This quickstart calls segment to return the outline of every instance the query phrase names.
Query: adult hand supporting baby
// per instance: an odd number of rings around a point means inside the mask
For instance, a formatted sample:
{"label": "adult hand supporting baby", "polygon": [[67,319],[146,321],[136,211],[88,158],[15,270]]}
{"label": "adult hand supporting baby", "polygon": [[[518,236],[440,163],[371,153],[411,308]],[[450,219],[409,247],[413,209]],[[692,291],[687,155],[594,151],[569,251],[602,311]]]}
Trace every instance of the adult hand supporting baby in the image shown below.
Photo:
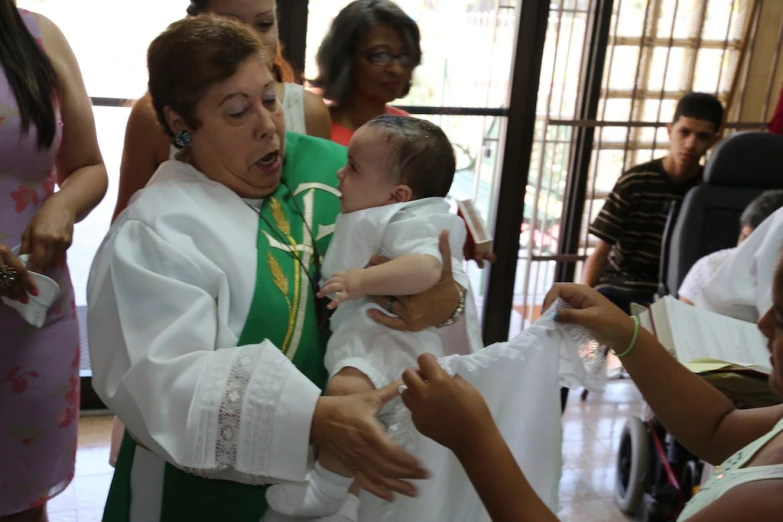
{"label": "adult hand supporting baby", "polygon": [[548,309],[556,299],[561,298],[569,307],[559,309],[555,317],[557,322],[581,326],[589,330],[596,340],[602,344],[616,350],[624,351],[629,345],[634,333],[634,324],[627,314],[621,310],[600,293],[586,285],[563,283],[556,283],[544,299],[544,309]]}
{"label": "adult hand supporting baby", "polygon": [[391,501],[395,492],[415,497],[418,489],[407,481],[428,478],[428,473],[417,459],[393,443],[376,418],[384,404],[398,395],[399,381],[380,389],[370,392],[345,396],[321,397],[316,405],[311,428],[311,442],[326,449],[351,471],[362,487],[378,497]]}
{"label": "adult hand supporting baby", "polygon": [[[451,252],[448,239],[449,231],[443,231],[439,237],[439,249],[443,259],[442,277],[434,287],[427,291],[417,295],[392,297],[386,296],[379,296],[373,297],[376,303],[393,313],[396,317],[390,317],[377,310],[373,310],[369,312],[371,318],[383,325],[394,330],[417,332],[430,327],[436,327],[448,320],[459,306],[460,294],[460,286],[453,280],[452,273]],[[388,261],[380,256],[374,256],[370,263],[370,267]]]}

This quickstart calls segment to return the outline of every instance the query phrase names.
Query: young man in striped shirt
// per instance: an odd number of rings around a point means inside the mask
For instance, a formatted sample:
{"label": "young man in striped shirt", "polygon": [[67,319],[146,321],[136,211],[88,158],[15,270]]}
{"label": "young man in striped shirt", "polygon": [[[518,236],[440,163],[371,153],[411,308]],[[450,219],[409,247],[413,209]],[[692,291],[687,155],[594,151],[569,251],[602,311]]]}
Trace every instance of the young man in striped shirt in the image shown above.
{"label": "young man in striped shirt", "polygon": [[689,93],[678,102],[673,122],[667,126],[670,140],[668,156],[633,167],[620,177],[599,215],[589,229],[590,233],[598,238],[598,244],[586,262],[581,282],[595,288],[628,313],[632,302],[648,306],[657,290],[660,263],[661,243],[670,201],[681,201],[687,192],[702,181],[703,168],[700,163],[701,158],[716,141],[723,117],[723,107],[716,97],[702,93]]}

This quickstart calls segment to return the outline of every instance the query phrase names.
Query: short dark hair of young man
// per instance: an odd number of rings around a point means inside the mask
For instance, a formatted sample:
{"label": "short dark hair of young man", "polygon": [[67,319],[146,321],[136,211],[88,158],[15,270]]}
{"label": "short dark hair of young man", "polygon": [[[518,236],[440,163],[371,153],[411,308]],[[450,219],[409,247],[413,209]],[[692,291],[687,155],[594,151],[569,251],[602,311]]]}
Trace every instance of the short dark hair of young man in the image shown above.
{"label": "short dark hair of young man", "polygon": [[632,301],[645,306],[651,302],[657,289],[660,263],[661,243],[669,205],[673,201],[681,201],[687,192],[702,181],[703,168],[700,161],[710,147],[718,141],[718,134],[723,122],[724,110],[719,100],[713,95],[702,93],[689,93],[679,101],[671,124],[666,125],[670,140],[669,152],[666,156],[634,167],[621,175],[598,216],[589,229],[590,233],[598,238],[598,244],[586,262],[581,282],[595,288],[623,309],[629,312]]}

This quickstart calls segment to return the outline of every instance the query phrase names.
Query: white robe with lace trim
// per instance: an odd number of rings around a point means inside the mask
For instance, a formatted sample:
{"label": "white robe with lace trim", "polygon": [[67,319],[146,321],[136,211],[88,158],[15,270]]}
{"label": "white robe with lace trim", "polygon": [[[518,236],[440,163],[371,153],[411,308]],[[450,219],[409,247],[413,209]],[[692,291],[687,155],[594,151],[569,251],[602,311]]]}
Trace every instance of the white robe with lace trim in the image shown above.
{"label": "white robe with lace trim", "polygon": [[[134,438],[151,451],[138,447],[133,461],[131,522],[148,522],[159,518],[165,461],[200,476],[252,484],[304,480],[311,467],[309,440],[311,421],[320,390],[300,372],[277,347],[268,342],[236,347],[250,309],[256,281],[258,216],[243,200],[224,186],[209,179],[185,163],[170,160],[162,165],[146,189],[139,192],[113,225],[94,259],[88,286],[88,330],[94,388],[106,405],[124,421]],[[464,346],[468,344],[464,319],[454,326],[443,330]],[[241,403],[241,422],[238,426],[220,414]]]}

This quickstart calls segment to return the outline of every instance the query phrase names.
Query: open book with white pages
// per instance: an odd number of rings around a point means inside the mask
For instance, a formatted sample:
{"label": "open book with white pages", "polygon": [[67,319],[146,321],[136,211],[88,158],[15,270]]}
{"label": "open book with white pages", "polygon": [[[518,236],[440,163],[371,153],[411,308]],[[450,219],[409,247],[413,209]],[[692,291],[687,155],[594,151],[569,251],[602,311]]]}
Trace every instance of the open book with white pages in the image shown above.
{"label": "open book with white pages", "polygon": [[648,309],[637,306],[632,307],[632,313],[638,317],[640,325],[655,335],[659,342],[677,359],[692,371],[699,374],[718,371],[728,371],[735,370],[767,376],[771,370],[766,340],[755,324],[724,316],[685,304],[670,296],[666,296],[652,304]]}

